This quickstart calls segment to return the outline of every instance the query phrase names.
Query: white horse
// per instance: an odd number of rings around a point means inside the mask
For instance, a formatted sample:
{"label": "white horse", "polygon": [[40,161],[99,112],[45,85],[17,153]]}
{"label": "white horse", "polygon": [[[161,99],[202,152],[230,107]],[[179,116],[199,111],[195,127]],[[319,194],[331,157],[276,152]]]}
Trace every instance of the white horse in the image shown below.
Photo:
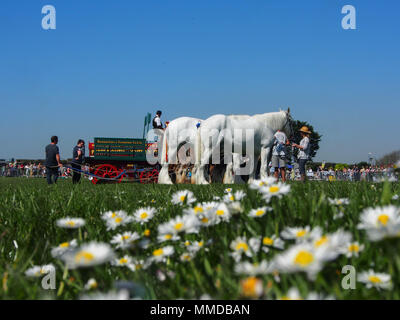
{"label": "white horse", "polygon": [[[180,154],[181,157],[185,158],[187,149],[191,148],[191,157],[194,150],[194,144],[197,132],[197,125],[203,121],[201,119],[188,117],[180,117],[170,122],[164,133],[162,140],[161,165],[162,167],[159,174],[158,181],[159,184],[171,184],[173,183],[169,174],[169,164],[187,164],[181,162],[186,159],[181,159],[178,154],[183,146],[185,145],[184,154]],[[192,177],[194,182],[195,176],[192,171]],[[185,160],[190,162],[190,158]]]}
{"label": "white horse", "polygon": [[[275,132],[278,130],[284,131],[288,137],[292,135],[290,108],[286,111],[283,111],[260,114],[252,116],[244,115],[215,115],[203,121],[197,133],[195,146],[196,161],[195,165],[196,179],[196,183],[205,184],[209,184],[204,175],[205,166],[210,162],[221,159],[220,152],[222,147],[224,150],[224,157],[228,157],[227,168],[224,183],[233,183],[231,171],[237,160],[234,161],[229,159],[233,152],[233,159],[240,157],[239,151],[244,154],[247,147],[254,145],[254,149],[247,155],[251,159],[250,163],[251,168],[249,173],[250,181],[255,178],[256,170],[256,161],[261,155],[261,166],[260,170],[261,178],[266,178],[267,174],[267,160],[271,151]],[[251,130],[247,133],[243,134],[246,130]],[[238,168],[233,168],[236,173]],[[216,155],[216,159],[210,159]]]}

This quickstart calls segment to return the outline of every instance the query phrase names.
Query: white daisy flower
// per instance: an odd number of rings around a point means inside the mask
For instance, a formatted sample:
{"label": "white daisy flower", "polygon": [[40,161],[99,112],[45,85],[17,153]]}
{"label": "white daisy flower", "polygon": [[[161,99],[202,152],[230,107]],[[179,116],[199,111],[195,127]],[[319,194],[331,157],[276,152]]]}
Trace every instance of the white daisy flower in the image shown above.
{"label": "white daisy flower", "polygon": [[396,194],[392,196],[392,200],[398,200],[399,198],[399,196],[400,195]]}
{"label": "white daisy flower", "polygon": [[217,224],[222,221],[227,222],[231,217],[231,213],[225,203],[220,203],[217,207],[215,211],[216,222]]}
{"label": "white daisy flower", "polygon": [[328,202],[332,205],[337,206],[344,206],[349,204],[350,202],[348,198],[328,198]]}
{"label": "white daisy flower", "polygon": [[391,289],[392,287],[391,277],[389,274],[381,273],[376,273],[371,269],[368,271],[362,272],[358,274],[357,279],[360,282],[365,283],[367,288],[371,288],[374,287],[379,290],[380,289]]}
{"label": "white daisy flower", "polygon": [[[180,236],[177,235],[177,234],[170,232],[170,228],[168,224],[168,226],[164,226],[160,225],[159,227],[159,231],[160,233],[157,237],[157,241],[161,243],[167,241],[178,241],[180,240]],[[163,228],[167,229],[165,230],[165,232]]]}
{"label": "white daisy flower", "polygon": [[48,265],[38,266],[34,266],[30,268],[25,271],[25,275],[28,277],[38,278],[41,277],[50,272],[54,272],[55,270],[55,268],[53,264],[46,264]]}
{"label": "white daisy flower", "polygon": [[67,252],[72,250],[76,248],[78,244],[77,245],[77,240],[73,240],[69,242],[65,242],[60,244],[56,247],[52,248],[51,253],[51,254],[54,258],[58,258]]}
{"label": "white daisy flower", "polygon": [[134,272],[141,269],[145,270],[146,269],[150,266],[151,262],[150,264],[149,261],[147,261],[140,259],[132,259],[130,264],[128,266],[129,269]]}
{"label": "white daisy flower", "polygon": [[201,204],[203,208],[207,211],[212,210],[218,207],[219,203],[220,202],[212,201],[210,202],[204,202]]}
{"label": "white daisy flower", "polygon": [[192,192],[188,190],[184,190],[176,192],[172,196],[172,203],[182,205],[189,205],[195,202],[196,200],[196,198],[194,196],[193,192]]}
{"label": "white daisy flower", "polygon": [[189,214],[196,215],[204,213],[206,210],[202,204],[197,204],[192,208],[188,208],[183,210],[184,215],[185,214]]}
{"label": "white daisy flower", "polygon": [[180,260],[183,262],[188,262],[192,260],[195,255],[195,253],[193,252],[186,252],[182,254],[181,253]]}
{"label": "white daisy flower", "polygon": [[214,208],[212,209],[206,210],[205,212],[201,213],[200,213],[196,216],[198,219],[201,227],[207,227],[215,224],[219,222],[219,220],[216,214],[216,209]]}
{"label": "white daisy flower", "polygon": [[224,201],[228,203],[237,201],[241,201],[246,195],[243,191],[240,190],[234,193],[235,194],[230,193],[226,194],[223,199],[224,199]]}
{"label": "white daisy flower", "polygon": [[306,272],[310,280],[314,280],[317,273],[321,270],[323,266],[323,262],[326,260],[325,256],[326,252],[323,250],[315,250],[313,244],[309,243],[301,243],[293,246],[288,249],[282,253],[274,257],[273,263],[274,267],[280,272],[285,273],[302,272],[300,271]]}
{"label": "white daisy flower", "polygon": [[276,177],[270,176],[265,179],[259,180],[254,180],[250,182],[249,183],[249,188],[256,190],[260,190],[262,188],[276,183],[277,181]]}
{"label": "white daisy flower", "polygon": [[341,253],[341,249],[348,243],[351,241],[352,237],[350,233],[340,229],[333,233],[329,234],[323,234],[321,228],[318,227],[314,229],[314,233],[311,240],[313,244],[316,251],[320,250],[324,250],[324,260],[328,261],[336,259]]}
{"label": "white daisy flower", "polygon": [[85,283],[84,289],[88,291],[89,290],[97,289],[98,285],[97,281],[93,278],[91,278],[91,280],[90,278],[86,284]]}
{"label": "white daisy flower", "polygon": [[152,255],[151,260],[155,262],[165,262],[167,258],[168,257],[174,254],[174,248],[171,246],[166,246],[157,249],[152,252]]}
{"label": "white daisy flower", "polygon": [[243,213],[243,208],[241,204],[242,203],[238,201],[234,201],[234,202],[227,203],[229,211],[233,214]]}
{"label": "white daisy flower", "polygon": [[367,233],[368,238],[372,241],[378,241],[385,238],[392,237],[396,237],[400,236],[400,208],[391,205],[387,206],[374,208],[368,208],[363,211],[360,216],[360,222],[358,225],[358,229],[365,230]]}
{"label": "white daisy flower", "polygon": [[187,250],[191,253],[195,253],[197,252],[204,247],[204,241],[194,241],[194,242],[190,244],[187,246]]}
{"label": "white daisy flower", "polygon": [[271,235],[273,236],[267,236],[263,237],[262,242],[263,247],[262,250],[267,253],[268,252],[270,247],[282,250],[284,249],[284,241],[275,235]]}
{"label": "white daisy flower", "polygon": [[59,219],[55,222],[57,226],[63,228],[72,229],[76,229],[81,227],[85,225],[85,220],[81,218],[75,218],[65,217],[67,218]]}
{"label": "white daisy flower", "polygon": [[111,263],[113,266],[124,267],[124,266],[127,267],[131,266],[133,262],[131,257],[127,255],[123,256],[123,257],[112,260]]}
{"label": "white daisy flower", "polygon": [[118,227],[125,225],[132,222],[133,221],[133,217],[126,215],[128,214],[124,211],[116,211],[112,212],[107,212],[103,214],[102,218],[105,222],[107,227],[107,230],[114,230]]}
{"label": "white daisy flower", "polygon": [[240,274],[251,276],[264,275],[268,274],[272,272],[271,265],[265,260],[264,260],[260,262],[262,263],[252,263],[245,261],[246,262],[241,262],[235,265],[234,269],[235,273]]}
{"label": "white daisy flower", "polygon": [[301,242],[305,241],[311,237],[313,236],[313,232],[312,232],[310,227],[308,226],[304,226],[306,227],[286,227],[281,233],[281,237],[286,240],[296,240],[296,242]]}
{"label": "white daisy flower", "polygon": [[251,217],[258,218],[262,217],[268,212],[272,211],[272,208],[270,207],[265,206],[256,209],[252,209],[249,213],[250,218]]}
{"label": "white daisy flower", "polygon": [[154,216],[156,210],[155,208],[147,207],[145,208],[141,208],[135,211],[133,215],[134,220],[139,223],[142,224],[149,222]]}
{"label": "white daisy flower", "polygon": [[235,261],[238,262],[241,260],[242,254],[244,254],[248,257],[252,257],[253,253],[248,243],[246,238],[242,237],[238,237],[231,243],[230,247],[233,251],[231,254]]}
{"label": "white daisy flower", "polygon": [[339,248],[339,252],[349,258],[354,257],[358,257],[360,252],[362,252],[364,249],[364,245],[357,242],[350,242]]}
{"label": "white daisy flower", "polygon": [[136,232],[132,232],[128,231],[121,234],[114,235],[110,243],[117,246],[115,247],[118,249],[127,249],[131,248],[135,241],[139,239],[140,237],[138,233]]}
{"label": "white daisy flower", "polygon": [[229,194],[232,193],[232,188],[226,188],[224,191],[224,192]]}
{"label": "white daisy flower", "polygon": [[270,201],[272,197],[275,197],[280,198],[290,192],[290,185],[289,185],[279,182],[273,184],[265,186],[259,189],[259,192],[263,193],[262,194],[264,199],[268,202]]}
{"label": "white daisy flower", "polygon": [[196,216],[192,215],[184,215],[178,216],[173,218],[169,221],[163,224],[159,225],[158,229],[159,235],[169,234],[174,235],[181,233],[198,233],[200,224]]}
{"label": "white daisy flower", "polygon": [[99,265],[108,262],[114,258],[114,253],[109,244],[103,243],[91,242],[81,246],[81,247],[77,249],[72,252],[68,252],[64,254],[61,258],[66,264],[67,268],[72,269],[83,267],[89,267]]}

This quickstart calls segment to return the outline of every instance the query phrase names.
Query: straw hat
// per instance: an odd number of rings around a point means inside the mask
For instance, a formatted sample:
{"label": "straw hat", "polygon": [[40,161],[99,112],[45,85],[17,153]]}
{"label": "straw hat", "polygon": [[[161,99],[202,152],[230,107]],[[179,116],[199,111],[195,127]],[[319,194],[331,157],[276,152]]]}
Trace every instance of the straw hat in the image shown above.
{"label": "straw hat", "polygon": [[307,126],[303,126],[299,131],[307,134],[311,134],[311,130],[310,132]]}

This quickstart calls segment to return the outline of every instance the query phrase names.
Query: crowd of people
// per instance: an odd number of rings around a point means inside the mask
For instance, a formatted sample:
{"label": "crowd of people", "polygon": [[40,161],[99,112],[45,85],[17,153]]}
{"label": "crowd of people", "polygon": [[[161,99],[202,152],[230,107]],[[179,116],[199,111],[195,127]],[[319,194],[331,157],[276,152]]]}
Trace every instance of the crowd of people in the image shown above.
{"label": "crowd of people", "polygon": [[[16,161],[14,162],[10,162],[6,163],[2,166],[0,166],[0,176],[5,177],[15,177],[38,178],[46,178],[47,170],[45,166],[40,162],[20,162]],[[57,173],[59,177],[63,177],[65,178],[73,176],[72,171],[69,167],[64,167],[64,166],[59,169]],[[83,166],[83,171],[88,172],[89,170],[89,166]]]}
{"label": "crowd of people", "polygon": [[[392,165],[386,166],[369,166],[360,168],[356,166],[341,169],[325,168],[321,166],[314,171],[310,166],[306,171],[306,176],[308,180],[329,181],[359,181],[378,182],[383,180],[398,181],[398,177]],[[301,180],[301,176],[300,171],[297,165],[294,165],[286,170],[286,180]],[[273,173],[275,168],[270,168]]]}

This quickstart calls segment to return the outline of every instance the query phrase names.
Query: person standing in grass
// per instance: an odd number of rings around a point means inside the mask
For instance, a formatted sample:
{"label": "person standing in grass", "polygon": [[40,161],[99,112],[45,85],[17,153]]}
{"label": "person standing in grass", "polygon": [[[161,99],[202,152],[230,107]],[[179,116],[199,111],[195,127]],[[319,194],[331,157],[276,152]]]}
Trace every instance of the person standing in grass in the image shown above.
{"label": "person standing in grass", "polygon": [[293,143],[292,146],[298,148],[299,150],[298,157],[299,163],[299,167],[301,179],[304,182],[306,179],[306,172],[305,167],[306,163],[309,159],[310,151],[310,141],[309,137],[311,133],[308,128],[308,127],[304,126],[298,131],[300,131],[302,138],[302,139],[299,144]]}
{"label": "person standing in grass", "polygon": [[274,143],[272,150],[272,167],[274,167],[274,176],[278,181],[279,177],[279,172],[283,182],[287,181],[286,180],[286,145],[289,143],[285,133],[279,130],[275,133],[274,138],[275,138]]}
{"label": "person standing in grass", "polygon": [[60,161],[60,158],[59,149],[57,145],[58,141],[58,137],[56,136],[52,136],[51,139],[51,144],[47,145],[45,149],[46,160],[45,163],[47,175],[47,182],[49,185],[57,182],[58,176],[58,171],[59,167],[63,167]]}
{"label": "person standing in grass", "polygon": [[79,139],[76,146],[73,149],[73,155],[71,165],[73,169],[73,175],[72,180],[73,184],[76,184],[80,182],[81,176],[82,164],[83,166],[85,151],[85,144],[84,140],[80,139]]}

